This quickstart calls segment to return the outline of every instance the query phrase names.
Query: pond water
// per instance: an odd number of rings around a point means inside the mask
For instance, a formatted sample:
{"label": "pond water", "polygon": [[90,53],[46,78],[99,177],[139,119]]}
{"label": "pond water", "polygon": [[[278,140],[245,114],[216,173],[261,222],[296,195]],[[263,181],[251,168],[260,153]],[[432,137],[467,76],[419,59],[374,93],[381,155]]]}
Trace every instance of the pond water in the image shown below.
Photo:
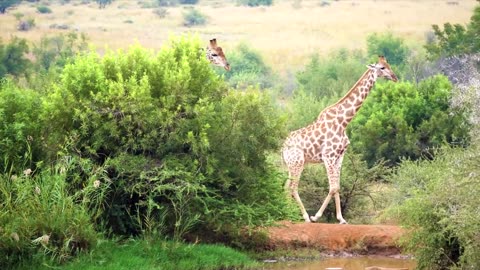
{"label": "pond water", "polygon": [[416,266],[415,260],[409,259],[399,259],[376,256],[361,256],[363,257],[343,258],[333,257],[316,261],[292,262],[283,262],[265,263],[262,269],[265,270],[321,270],[327,269],[350,270],[365,270],[365,268],[369,267],[392,268],[414,270]]}

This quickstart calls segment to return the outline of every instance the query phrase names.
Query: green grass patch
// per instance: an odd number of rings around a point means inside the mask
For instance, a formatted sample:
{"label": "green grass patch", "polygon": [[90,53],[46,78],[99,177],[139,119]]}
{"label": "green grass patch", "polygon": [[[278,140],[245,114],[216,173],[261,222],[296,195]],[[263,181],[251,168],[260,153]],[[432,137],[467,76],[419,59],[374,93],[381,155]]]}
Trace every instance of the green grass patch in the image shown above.
{"label": "green grass patch", "polygon": [[80,255],[73,260],[63,265],[53,264],[46,262],[42,262],[37,258],[29,262],[24,262],[15,269],[17,270],[30,269],[34,270],[39,269],[50,269],[59,267],[66,270],[71,269],[93,270],[97,269],[101,270],[144,269],[142,270],[154,269],[169,270],[180,269],[184,270],[195,269],[213,270],[218,269],[250,269],[260,265],[245,254],[221,245],[191,244],[187,244],[176,242],[162,241],[129,240],[124,242],[102,241],[90,253]]}

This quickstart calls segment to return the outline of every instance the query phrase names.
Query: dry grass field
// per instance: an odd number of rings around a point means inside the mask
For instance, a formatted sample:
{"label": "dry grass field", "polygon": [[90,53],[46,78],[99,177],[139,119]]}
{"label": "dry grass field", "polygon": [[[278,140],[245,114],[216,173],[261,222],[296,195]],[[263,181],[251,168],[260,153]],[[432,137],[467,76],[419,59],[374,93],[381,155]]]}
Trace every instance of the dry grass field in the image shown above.
{"label": "dry grass field", "polygon": [[[173,34],[195,33],[207,41],[210,37],[216,37],[227,52],[241,42],[245,42],[258,50],[276,71],[294,70],[304,65],[312,53],[324,54],[336,48],[363,49],[366,44],[366,38],[370,33],[390,31],[394,34],[403,37],[410,44],[422,45],[425,41],[426,34],[431,31],[431,24],[456,23],[466,24],[473,13],[473,7],[479,3],[474,0],[347,0],[329,1],[331,5],[321,6],[319,0],[274,0],[274,5],[269,7],[245,7],[236,5],[234,0],[201,0],[195,7],[209,18],[205,26],[183,27],[183,15],[188,6],[167,7],[167,17],[161,18],[155,14],[153,8],[143,8],[141,4],[149,1],[125,0],[117,0],[103,9],[99,9],[97,3],[81,4],[82,0],[72,0],[67,4],[54,3],[49,5],[53,12],[49,14],[41,14],[37,12],[36,5],[25,1],[19,6],[9,10],[6,14],[0,16],[0,37],[5,41],[14,36],[24,37],[35,42],[45,35],[51,35],[70,30],[50,29],[52,24],[64,24],[76,31],[86,33],[90,41],[99,50],[125,48],[136,42],[153,49],[158,48]],[[15,13],[23,13],[25,18],[34,18],[37,26],[28,32],[18,32]]]}

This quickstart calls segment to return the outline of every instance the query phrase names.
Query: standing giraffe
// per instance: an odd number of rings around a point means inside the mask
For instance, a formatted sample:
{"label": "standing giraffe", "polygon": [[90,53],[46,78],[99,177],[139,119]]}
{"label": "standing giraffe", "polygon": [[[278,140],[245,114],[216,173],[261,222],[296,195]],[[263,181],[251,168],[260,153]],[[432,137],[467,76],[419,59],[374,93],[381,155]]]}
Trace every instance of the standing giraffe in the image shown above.
{"label": "standing giraffe", "polygon": [[[342,225],[347,223],[343,217],[341,211],[339,189],[340,191],[340,177],[341,167],[345,151],[350,143],[346,133],[347,126],[361,106],[370,91],[374,85],[375,81],[380,77],[396,82],[397,78],[384,57],[379,55],[379,61],[375,64],[367,65],[368,69],[348,92],[345,96],[336,103],[324,109],[319,115],[315,122],[305,127],[292,132],[283,144],[282,151],[282,157],[288,168],[289,176],[284,188],[290,188],[291,194],[298,204],[306,222],[317,221],[322,215],[332,196],[334,196],[336,211],[336,217]],[[298,186],[300,177],[306,163],[320,163],[323,162],[326,168],[329,184],[329,192],[316,215],[309,217],[301,200],[298,193]]]}
{"label": "standing giraffe", "polygon": [[218,66],[225,68],[225,70],[229,71],[230,70],[230,66],[225,56],[221,47],[217,46],[216,38],[210,40],[210,44],[207,47],[206,52],[206,56],[207,58],[213,65]]}

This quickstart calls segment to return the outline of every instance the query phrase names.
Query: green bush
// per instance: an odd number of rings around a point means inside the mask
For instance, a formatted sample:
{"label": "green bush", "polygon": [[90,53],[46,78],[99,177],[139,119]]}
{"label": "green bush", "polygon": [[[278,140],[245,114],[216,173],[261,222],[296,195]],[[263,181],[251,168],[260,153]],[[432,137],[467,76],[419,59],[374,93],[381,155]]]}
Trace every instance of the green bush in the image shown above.
{"label": "green bush", "polygon": [[0,38],[0,79],[5,77],[8,74],[13,76],[18,77],[22,75],[27,75],[31,66],[31,61],[25,56],[29,51],[29,47],[26,40],[17,37],[13,37],[9,44],[4,44]]}
{"label": "green bush", "polygon": [[275,79],[271,69],[264,61],[260,53],[254,50],[249,46],[243,43],[238,45],[235,49],[228,53],[228,59],[230,64],[233,68],[228,72],[223,70],[219,71],[229,83],[232,86],[239,89],[244,89],[250,86],[257,86],[261,88],[267,88],[272,86]]}
{"label": "green bush", "polygon": [[408,235],[402,242],[406,252],[412,253],[416,257],[418,269],[478,269],[480,265],[480,221],[478,213],[480,185],[480,172],[478,164],[480,165],[479,146],[478,141],[467,149],[457,148],[446,148],[442,150],[430,161],[403,161],[390,181],[395,184],[397,192],[392,201],[392,205],[388,211],[391,216],[407,229]]}
{"label": "green bush", "polygon": [[[66,65],[59,82],[46,97],[42,117],[45,131],[49,134],[46,142],[51,156],[60,155],[80,156],[105,170],[112,186],[104,202],[109,205],[101,219],[115,233],[133,235],[145,232],[181,238],[186,232],[204,229],[220,229],[224,226],[239,226],[257,224],[285,217],[288,213],[281,182],[284,180],[266,158],[268,152],[278,148],[279,139],[285,136],[281,120],[270,98],[254,90],[242,94],[227,91],[223,81],[215,74],[201,50],[202,46],[197,39],[182,38],[171,40],[171,47],[164,48],[156,55],[138,46],[134,46],[125,53],[107,53],[103,58],[94,52],[77,57],[72,63]],[[81,177],[87,175],[79,165],[75,174],[80,176],[73,185],[81,188],[86,180]]]}
{"label": "green bush", "polygon": [[51,13],[52,13],[52,10],[47,6],[42,5],[37,7],[37,11],[42,14]]}
{"label": "green bush", "polygon": [[372,34],[367,37],[367,51],[368,55],[372,56],[376,60],[378,55],[382,55],[386,57],[387,60],[394,70],[397,75],[401,77],[400,75],[403,70],[410,52],[409,48],[405,45],[403,39],[396,37],[391,33],[387,32],[388,33],[380,34],[376,33]]}
{"label": "green bush", "polygon": [[449,104],[452,93],[452,86],[446,77],[439,75],[421,82],[418,86],[409,82],[391,83],[378,82],[349,126],[348,131],[352,146],[356,152],[363,153],[364,158],[371,166],[379,159],[385,159],[388,165],[395,165],[403,157],[412,159],[425,158],[431,158],[434,153],[434,149],[446,144],[465,146],[469,141],[468,109],[464,108],[450,108]]}
{"label": "green bush", "polygon": [[79,252],[90,249],[96,242],[99,235],[95,230],[91,219],[95,214],[96,207],[90,202],[102,202],[101,194],[108,187],[104,185],[98,187],[94,184],[95,174],[91,174],[91,183],[69,194],[67,179],[68,164],[64,164],[53,169],[48,169],[38,173],[28,168],[20,174],[0,174],[0,264],[8,268],[24,261],[28,261],[34,259],[48,262],[53,261],[58,263],[66,261]]}
{"label": "green bush", "polygon": [[183,25],[189,27],[193,26],[202,25],[206,24],[207,20],[206,16],[198,10],[194,8],[190,9],[186,12],[183,15],[184,20]]}
{"label": "green bush", "polygon": [[179,3],[182,4],[188,4],[193,5],[198,3],[200,1],[198,0],[179,0]]}
{"label": "green bush", "polygon": [[249,6],[253,7],[258,6],[269,6],[273,4],[273,1],[271,0],[238,0],[238,3],[241,5]]}
{"label": "green bush", "polygon": [[42,160],[42,141],[41,124],[39,120],[39,115],[41,111],[41,100],[40,96],[37,92],[26,89],[19,89],[14,83],[9,80],[2,80],[0,83],[0,156],[1,160],[0,164],[0,173],[10,172],[17,173],[24,166],[36,166],[30,161],[37,162]]}
{"label": "green bush", "polygon": [[[297,80],[300,88],[304,90],[306,94],[311,94],[321,99],[327,98],[330,101],[335,101],[344,95],[350,89],[366,70],[366,60],[361,52],[350,52],[344,49],[333,52],[326,58],[321,58],[317,55],[312,56],[311,62],[307,64],[304,71],[297,73]],[[319,108],[319,113],[322,108]]]}

